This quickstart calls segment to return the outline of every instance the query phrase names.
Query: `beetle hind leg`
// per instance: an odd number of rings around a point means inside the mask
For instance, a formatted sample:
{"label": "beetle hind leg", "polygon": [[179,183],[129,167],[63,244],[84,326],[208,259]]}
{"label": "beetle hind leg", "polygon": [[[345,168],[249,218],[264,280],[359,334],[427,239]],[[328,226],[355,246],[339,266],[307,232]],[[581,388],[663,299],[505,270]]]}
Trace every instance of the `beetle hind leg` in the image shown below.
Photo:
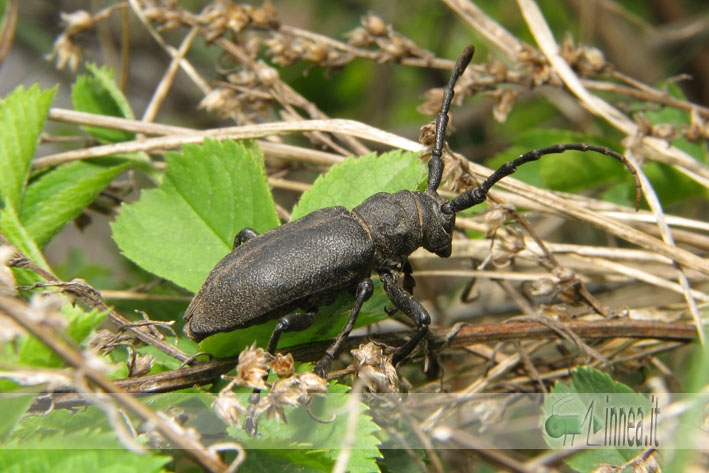
{"label": "beetle hind leg", "polygon": [[289,314],[279,319],[269,341],[267,349],[269,354],[274,355],[277,347],[278,342],[282,333],[290,331],[301,331],[310,327],[314,321],[316,313],[314,312],[307,312],[305,313],[297,313]]}
{"label": "beetle hind leg", "polygon": [[[308,312],[304,313],[297,313],[289,314],[279,319],[273,332],[270,338],[267,350],[269,354],[274,355],[277,347],[278,342],[282,333],[289,331],[299,331],[304,330],[311,326],[315,318],[315,312]],[[251,437],[255,437],[257,431],[256,410],[260,397],[261,390],[257,388],[252,391],[247,409],[246,418],[244,424],[244,429]]]}

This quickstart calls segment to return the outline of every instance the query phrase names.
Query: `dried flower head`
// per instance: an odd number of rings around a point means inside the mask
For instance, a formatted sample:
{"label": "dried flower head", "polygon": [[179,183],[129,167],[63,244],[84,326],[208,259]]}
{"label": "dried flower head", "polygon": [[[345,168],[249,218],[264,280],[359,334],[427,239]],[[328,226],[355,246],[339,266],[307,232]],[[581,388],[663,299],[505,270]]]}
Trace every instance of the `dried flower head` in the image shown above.
{"label": "dried flower head", "polygon": [[361,25],[365,28],[367,32],[374,36],[385,36],[389,34],[390,30],[389,26],[379,17],[371,12],[361,18]]}
{"label": "dried flower head", "polygon": [[374,392],[399,392],[400,381],[395,368],[391,362],[391,355],[385,355],[382,348],[373,342],[370,342],[351,351],[354,358],[353,366],[358,378],[362,380],[369,391]]}
{"label": "dried flower head", "polygon": [[214,410],[216,415],[228,425],[241,426],[240,418],[246,413],[246,409],[240,403],[235,393],[230,391],[227,392],[221,391],[211,406]]}
{"label": "dried flower head", "polygon": [[154,363],[155,359],[152,355],[146,354],[141,354],[137,353],[136,355],[128,365],[129,369],[129,377],[140,376],[149,373]]}
{"label": "dried flower head", "polygon": [[292,354],[282,355],[284,354],[277,353],[274,358],[269,364],[270,367],[277,375],[280,378],[291,376],[294,372],[294,360]]}
{"label": "dried flower head", "polygon": [[237,373],[237,382],[243,386],[248,386],[257,389],[267,389],[264,379],[268,373],[268,364],[272,356],[260,348],[256,348],[255,341],[250,348],[243,350],[239,356],[239,361],[236,369]]}

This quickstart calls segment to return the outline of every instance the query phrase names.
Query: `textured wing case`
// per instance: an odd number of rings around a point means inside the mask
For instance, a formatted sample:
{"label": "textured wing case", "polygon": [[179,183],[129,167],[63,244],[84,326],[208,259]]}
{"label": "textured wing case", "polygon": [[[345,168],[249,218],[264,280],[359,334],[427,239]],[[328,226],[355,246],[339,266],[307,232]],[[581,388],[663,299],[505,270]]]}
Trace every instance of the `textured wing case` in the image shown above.
{"label": "textured wing case", "polygon": [[198,338],[220,331],[232,330],[263,322],[286,314],[298,306],[313,307],[328,303],[343,290],[353,288],[372,271],[374,249],[370,236],[360,222],[343,207],[331,207],[314,212],[302,218],[267,232],[237,247],[215,266],[185,314],[185,319],[191,333]]}

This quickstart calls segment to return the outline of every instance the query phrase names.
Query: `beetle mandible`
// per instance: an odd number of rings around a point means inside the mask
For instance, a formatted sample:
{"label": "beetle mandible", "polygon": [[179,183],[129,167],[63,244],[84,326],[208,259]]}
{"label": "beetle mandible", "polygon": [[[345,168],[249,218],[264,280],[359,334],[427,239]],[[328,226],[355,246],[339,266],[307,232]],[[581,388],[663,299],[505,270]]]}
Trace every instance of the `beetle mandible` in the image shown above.
{"label": "beetle mandible", "polygon": [[[539,159],[543,155],[571,150],[592,151],[608,155],[624,163],[636,178],[634,170],[623,156],[607,148],[580,143],[556,145],[530,151],[504,164],[479,185],[448,201],[437,194],[443,171],[442,155],[450,105],[454,95],[454,86],[473,57],[474,46],[468,46],[456,62],[436,118],[435,140],[428,165],[429,172],[426,190],[422,192],[408,191],[375,194],[350,211],[341,206],[325,208],[261,234],[249,228],[242,229],[235,238],[233,250],[215,266],[185,312],[185,334],[197,341],[215,333],[234,330],[279,319],[268,345],[268,352],[274,354],[281,333],[290,330],[303,330],[311,325],[319,307],[333,302],[340,293],[347,290],[355,295],[355,301],[346,324],[314,370],[323,377],[352,329],[363,303],[372,295],[373,285],[370,276],[376,270],[388,296],[395,306],[413,320],[419,331],[395,352],[391,360],[394,366],[409,354],[426,334],[431,318],[425,307],[412,296],[414,282],[408,256],[420,246],[443,258],[450,256],[456,213],[485,201],[488,192],[495,183],[514,172],[518,166]],[[403,287],[396,285],[401,272],[404,276]],[[304,312],[292,312],[300,307]]]}

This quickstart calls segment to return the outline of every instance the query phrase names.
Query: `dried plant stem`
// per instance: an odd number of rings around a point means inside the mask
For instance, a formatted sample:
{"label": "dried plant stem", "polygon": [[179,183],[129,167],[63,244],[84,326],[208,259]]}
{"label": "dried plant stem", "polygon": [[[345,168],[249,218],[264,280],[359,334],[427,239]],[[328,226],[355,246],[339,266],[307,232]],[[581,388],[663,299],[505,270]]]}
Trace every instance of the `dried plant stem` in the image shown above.
{"label": "dried plant stem", "polygon": [[[563,323],[564,328],[584,340],[601,340],[621,338],[644,340],[665,340],[687,343],[696,339],[693,325],[683,322],[655,322],[625,318],[595,320],[574,320]],[[525,322],[493,323],[472,325],[459,323],[451,337],[451,329],[432,329],[434,339],[449,348],[466,348],[491,343],[558,339],[560,335],[558,329],[536,322]],[[122,389],[131,393],[157,393],[174,391],[198,385],[210,384],[219,380],[221,375],[233,369],[239,357],[231,357],[192,364],[175,370],[113,381]],[[343,346],[343,350],[350,350],[370,341],[381,343],[395,347],[403,344],[410,332],[349,337]],[[288,348],[281,351],[292,354],[297,361],[317,361],[332,341],[319,341]],[[490,382],[502,375],[506,369],[520,362],[519,353],[504,357],[497,351],[498,371],[491,371],[485,381],[470,392],[478,392]],[[57,407],[76,405],[79,398],[70,394],[55,394]],[[45,410],[49,404],[49,399],[41,398],[33,410]],[[542,379],[548,379],[548,373],[540,374]],[[534,352],[536,345],[532,349],[526,348],[528,353]],[[540,346],[549,342],[543,341]]]}
{"label": "dried plant stem", "polygon": [[[238,139],[258,138],[282,133],[310,131],[324,131],[345,134],[389,145],[396,148],[419,152],[425,149],[420,144],[361,123],[350,120],[333,119],[329,120],[310,120],[293,123],[289,122],[279,122],[209,130],[198,134],[156,138],[101,146],[52,155],[34,160],[33,164],[36,169],[70,161],[127,152],[174,148],[183,144],[203,142],[205,138],[223,139],[227,138]],[[553,209],[563,215],[585,221],[625,240],[672,259],[686,266],[709,275],[709,261],[699,257],[686,250],[668,244],[621,223],[605,217],[547,191],[526,184],[509,177],[497,183],[499,187],[523,196],[545,208]],[[476,176],[486,178],[491,172],[488,168],[469,161],[467,165]]]}
{"label": "dried plant stem", "polygon": [[[571,68],[561,56],[551,31],[536,3],[532,0],[517,0],[519,5],[531,31],[548,60],[570,90],[595,114],[603,118],[629,136],[638,136],[638,126],[620,112],[601,99],[589,93]],[[660,203],[649,181],[637,164],[632,154],[628,153],[626,157],[638,173],[644,194],[657,220],[659,229],[665,243],[669,246],[674,246],[674,241],[664,220]],[[699,164],[694,159],[677,149],[673,151],[666,151],[667,142],[649,137],[644,137],[643,141],[658,153],[671,155],[675,158],[682,157],[683,163],[678,165],[698,173],[704,177],[709,178],[709,169]],[[677,265],[679,281],[696,325],[700,342],[704,344],[703,329],[696,305],[691,293],[687,279],[680,266]],[[659,141],[663,142],[661,147]]]}
{"label": "dried plant stem", "polygon": [[179,49],[173,57],[171,62],[164,74],[153,95],[150,102],[147,107],[142,118],[142,122],[153,122],[162,103],[165,99],[174,80],[177,71],[181,63],[199,32],[198,28],[193,27],[189,33],[185,36]]}
{"label": "dried plant stem", "polygon": [[[137,0],[129,0],[130,5],[136,15],[144,26],[159,45],[173,58],[178,56],[178,51],[173,47],[167,44],[155,29],[151,26],[149,21],[145,16]],[[205,96],[211,89],[207,82],[203,79],[193,66],[183,57],[179,62],[180,66],[187,74],[202,92]]]}
{"label": "dried plant stem", "polygon": [[[550,29],[536,3],[532,0],[518,0],[518,4],[525,18],[530,29],[546,58],[565,84],[591,113],[605,120],[631,138],[641,136],[637,125],[618,110],[600,98],[589,93],[568,64],[559,53],[559,48]],[[680,171],[686,170],[690,171],[688,177],[701,176],[700,184],[709,188],[709,168],[664,140],[644,135],[639,141],[652,153],[652,159],[672,164]]]}
{"label": "dried plant stem", "polygon": [[37,169],[60,164],[71,161],[131,152],[142,151],[146,152],[161,149],[173,149],[185,144],[201,143],[207,138],[222,140],[227,139],[250,139],[296,132],[320,131],[347,135],[389,145],[395,148],[419,152],[423,150],[423,146],[418,143],[409,140],[353,120],[335,119],[325,120],[306,120],[295,122],[277,122],[213,129],[191,135],[186,135],[163,137],[105,145],[62,153],[35,159],[32,164]]}

